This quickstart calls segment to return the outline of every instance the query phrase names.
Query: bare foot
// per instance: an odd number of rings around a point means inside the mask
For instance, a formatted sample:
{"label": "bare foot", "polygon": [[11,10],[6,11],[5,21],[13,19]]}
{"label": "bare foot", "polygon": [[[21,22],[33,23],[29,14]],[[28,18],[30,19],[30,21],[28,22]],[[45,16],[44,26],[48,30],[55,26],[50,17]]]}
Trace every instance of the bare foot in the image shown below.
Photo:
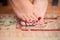
{"label": "bare foot", "polygon": [[[36,17],[37,18],[41,17],[41,20],[37,23],[40,24],[38,23],[43,23],[44,22],[44,18],[47,8],[48,4],[48,0],[34,0],[34,5],[35,9],[36,9],[34,14]],[[36,10],[37,10],[37,11],[36,12]],[[38,13],[37,14],[37,12],[38,12]]]}
{"label": "bare foot", "polygon": [[19,1],[15,0],[11,0],[10,4],[11,4],[18,18],[22,19],[24,21],[20,23],[23,25],[31,25],[35,23],[39,23],[38,22],[41,16],[41,22],[42,20],[43,19],[47,8],[47,3],[48,5],[47,0],[42,0],[44,1],[40,0],[34,0],[34,4],[30,3],[33,1],[30,2],[29,0],[17,0]]}
{"label": "bare foot", "polygon": [[[37,18],[33,20],[32,20],[31,24],[34,24],[32,25],[36,24],[40,24],[44,23],[44,18],[47,8],[48,4],[48,0],[34,0],[33,4],[34,8],[34,12],[32,14]],[[27,24],[29,24],[28,22]]]}

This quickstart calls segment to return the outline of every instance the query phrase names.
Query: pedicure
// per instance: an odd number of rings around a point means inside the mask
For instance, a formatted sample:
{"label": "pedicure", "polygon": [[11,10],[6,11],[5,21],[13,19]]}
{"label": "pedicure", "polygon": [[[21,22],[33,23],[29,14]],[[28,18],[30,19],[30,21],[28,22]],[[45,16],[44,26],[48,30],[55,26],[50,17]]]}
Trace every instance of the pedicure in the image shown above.
{"label": "pedicure", "polygon": [[31,21],[34,22],[35,22],[35,20]]}
{"label": "pedicure", "polygon": [[42,19],[40,18],[42,17],[38,17],[38,20]]}
{"label": "pedicure", "polygon": [[19,22],[21,26],[35,26],[36,22],[34,19],[32,22],[28,22],[27,20],[21,20],[21,18]]}
{"label": "pedicure", "polygon": [[38,22],[38,20],[35,21]]}
{"label": "pedicure", "polygon": [[31,21],[30,23],[32,23]]}

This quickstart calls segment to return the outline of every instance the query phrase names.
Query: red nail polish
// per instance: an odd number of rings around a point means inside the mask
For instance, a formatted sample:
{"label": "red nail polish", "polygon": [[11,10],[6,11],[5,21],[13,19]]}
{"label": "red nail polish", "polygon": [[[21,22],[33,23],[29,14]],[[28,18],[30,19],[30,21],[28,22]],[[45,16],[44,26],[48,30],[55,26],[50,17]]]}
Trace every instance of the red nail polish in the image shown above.
{"label": "red nail polish", "polygon": [[34,21],[35,20],[31,21],[34,22]]}
{"label": "red nail polish", "polygon": [[47,22],[43,23],[46,24],[47,24]]}
{"label": "red nail polish", "polygon": [[30,23],[32,23],[31,21]]}
{"label": "red nail polish", "polygon": [[23,21],[26,23],[27,23],[27,20]]}
{"label": "red nail polish", "polygon": [[40,18],[42,17],[38,17],[38,20],[42,19]]}
{"label": "red nail polish", "polygon": [[35,21],[38,22],[38,21],[39,20]]}

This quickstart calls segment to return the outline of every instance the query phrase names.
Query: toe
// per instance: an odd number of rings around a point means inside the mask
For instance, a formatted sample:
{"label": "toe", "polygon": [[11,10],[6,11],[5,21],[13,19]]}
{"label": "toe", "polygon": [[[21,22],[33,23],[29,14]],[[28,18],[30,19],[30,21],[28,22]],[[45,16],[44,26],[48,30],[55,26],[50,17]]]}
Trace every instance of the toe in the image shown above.
{"label": "toe", "polygon": [[20,24],[24,26],[26,25],[25,22],[21,21]]}

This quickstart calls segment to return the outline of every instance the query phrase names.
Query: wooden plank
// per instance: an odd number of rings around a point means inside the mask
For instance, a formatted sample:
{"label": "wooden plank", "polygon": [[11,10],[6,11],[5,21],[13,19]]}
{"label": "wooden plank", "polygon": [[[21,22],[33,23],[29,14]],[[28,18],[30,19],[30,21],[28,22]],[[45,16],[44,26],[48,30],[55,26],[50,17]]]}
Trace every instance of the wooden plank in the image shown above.
{"label": "wooden plank", "polygon": [[[48,14],[55,12],[54,11],[59,14],[60,12],[60,0],[59,1],[58,7],[56,7],[56,12],[53,6],[51,4],[52,0],[49,0],[49,4],[46,12]],[[7,13],[11,14],[14,13],[14,12],[11,6],[9,5],[5,7],[4,7],[0,5],[0,13],[7,14]]]}

